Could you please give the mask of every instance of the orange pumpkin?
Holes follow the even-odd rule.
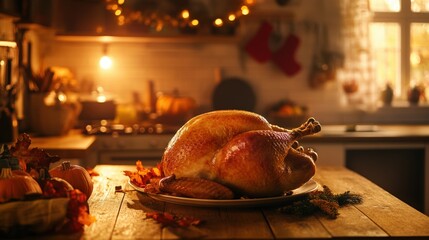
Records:
[[[39,178],[38,182],[42,189],[43,193],[44,196],[52,198],[63,197],[67,197],[69,196],[69,192],[74,189],[72,185],[65,180],[61,178],[55,177],[51,177],[46,169],[43,168],[39,170]]]
[[[62,164],[50,170],[49,173],[51,177],[55,177],[63,179],[72,185],[74,189],[78,189],[84,193],[89,198],[92,193],[93,189],[93,184],[92,179],[87,170],[81,166],[77,165],[71,165],[69,161],[63,161]]]
[[[158,96],[156,104],[157,112],[157,114],[163,116],[163,115],[184,116],[189,115],[194,110],[196,106],[196,102],[193,98],[189,97],[177,96],[179,95],[175,94],[173,95],[162,95]]]
[[[9,201],[13,199],[22,199],[28,194],[42,194],[42,191],[38,183],[30,176],[26,174],[19,172],[14,173],[10,168],[2,168],[0,175],[0,203]]]

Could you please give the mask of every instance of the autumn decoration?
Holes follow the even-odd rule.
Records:
[[[30,148],[31,142],[30,136],[24,133],[18,137],[17,141],[11,146],[3,145],[0,151],[0,217],[0,236],[17,237],[48,233],[73,233],[83,231],[85,225],[91,225],[96,219],[90,215],[87,200],[92,191],[92,179],[83,167],[75,165],[65,164],[72,173],[70,180],[65,179],[69,173],[65,174],[64,178],[51,175],[49,171],[51,164],[60,160],[60,157],[51,155],[42,149],[38,148]],[[78,187],[73,187],[70,181]]]

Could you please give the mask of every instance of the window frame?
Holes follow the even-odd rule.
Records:
[[[398,23],[400,30],[400,66],[401,92],[400,99],[406,100],[408,90],[410,86],[411,70],[410,55],[411,57],[411,23],[429,23],[429,12],[412,12],[411,7],[411,0],[400,0],[400,8],[399,12],[383,12],[371,11],[373,15],[372,22],[377,23]]]

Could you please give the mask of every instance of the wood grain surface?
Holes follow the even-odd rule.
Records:
[[[429,238],[429,217],[414,209],[363,177],[345,168],[339,167],[321,167],[314,178],[321,186],[326,185],[335,193],[342,193],[346,191],[361,194],[364,200],[362,204],[344,207],[339,210],[340,214],[337,219],[330,219],[318,214],[308,217],[300,217],[280,212],[277,208],[203,207],[185,206],[162,202],[154,200],[144,194],[134,190],[129,186],[127,177],[123,175],[123,170],[134,170],[134,166],[118,165],[99,165],[94,169],[101,175],[94,178],[95,187],[93,195],[89,198],[90,212],[98,219],[95,223],[85,229],[84,234],[77,236],[67,236],[67,239],[179,239],[203,238],[210,239],[275,239],[336,238],[341,239],[391,237],[400,237],[406,239],[418,238],[422,239]],[[191,216],[203,220],[202,224],[186,228],[163,227],[154,220],[146,217],[146,213],[153,212],[166,212],[180,216]],[[115,186],[121,186],[123,191],[115,192]],[[47,239],[54,239],[55,236],[47,236]]]

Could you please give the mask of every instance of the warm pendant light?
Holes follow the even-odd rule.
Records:
[[[104,44],[103,47],[103,56],[100,58],[99,63],[100,68],[104,69],[105,70],[110,69],[112,67],[113,63],[112,59],[110,57],[107,53],[107,44]]]

